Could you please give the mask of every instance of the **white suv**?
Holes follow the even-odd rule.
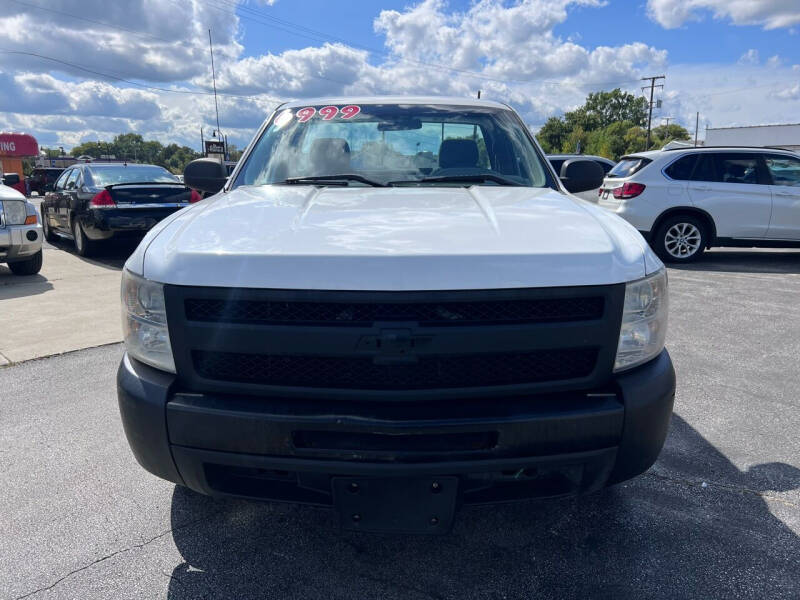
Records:
[[[639,230],[663,261],[688,262],[697,259],[705,249],[714,246],[760,247],[800,247],[800,156],[790,151],[766,148],[709,147],[644,152],[625,156],[607,175],[599,192],[599,204],[627,220]]]

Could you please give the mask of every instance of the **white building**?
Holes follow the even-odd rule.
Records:
[[[706,128],[705,146],[762,146],[779,147],[796,151],[800,151],[800,123],[798,124],[768,125],[720,128]]]

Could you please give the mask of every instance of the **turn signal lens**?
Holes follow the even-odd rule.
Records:
[[[115,206],[115,202],[113,200],[109,191],[107,190],[103,190],[94,196],[90,202],[90,207],[102,207]]]
[[[189,202],[191,203],[195,203],[203,199],[201,195],[195,190],[191,190],[191,193]]]
[[[638,183],[628,182],[619,187],[614,189],[613,194],[616,199],[627,199],[635,197],[641,194],[645,189],[646,185]]]
[[[28,215],[25,219],[24,224],[27,225],[33,225],[37,224],[38,220],[37,216],[35,215]]]

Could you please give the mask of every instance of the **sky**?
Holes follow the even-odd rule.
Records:
[[[166,143],[186,144],[199,150],[201,127],[207,137],[216,126],[208,32],[212,34],[221,131],[237,146],[245,146],[263,120],[283,100],[329,95],[417,94],[474,97],[480,89],[483,97],[509,103],[534,131],[550,117],[580,106],[589,92],[619,88],[641,95],[642,77],[665,74],[664,88],[656,91],[662,107],[654,111],[654,126],[668,118],[694,132],[696,111],[700,113],[700,139],[706,127],[800,122],[800,0],[342,0],[124,0],[0,0],[0,130],[32,133],[42,146],[69,148],[84,141],[107,140],[120,133],[132,132]]]

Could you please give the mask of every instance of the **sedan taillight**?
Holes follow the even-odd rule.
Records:
[[[191,192],[189,202],[191,203],[195,203],[203,199],[199,192],[195,190],[191,190]]]
[[[633,198],[639,195],[644,191],[646,186],[643,184],[630,182],[626,182],[620,187],[613,189],[613,196],[617,199],[626,199]]]
[[[93,197],[90,202],[90,207],[101,207],[116,206],[108,190],[103,190]]]

